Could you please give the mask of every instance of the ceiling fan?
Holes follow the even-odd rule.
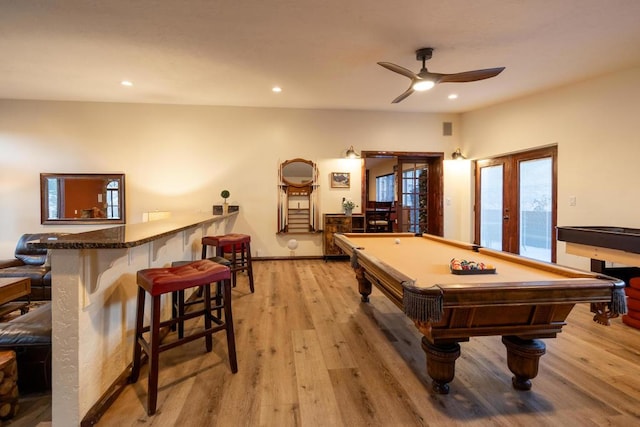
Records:
[[[428,71],[425,65],[426,60],[431,59],[434,48],[421,48],[416,51],[416,59],[422,61],[422,69],[417,74],[405,68],[395,64],[387,62],[378,62],[379,65],[390,70],[405,76],[411,79],[411,86],[403,93],[394,99],[391,103],[397,103],[405,99],[415,91],[422,91],[430,89],[439,83],[445,83],[450,82],[454,83],[478,81],[496,76],[503,71],[506,67],[501,67],[469,71],[450,74],[433,73]]]

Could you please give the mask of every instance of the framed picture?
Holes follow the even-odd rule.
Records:
[[[331,188],[350,188],[350,173],[346,172],[331,172]]]

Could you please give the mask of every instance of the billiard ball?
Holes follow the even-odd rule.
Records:
[[[395,239],[395,244],[400,244],[400,239],[398,238]]]

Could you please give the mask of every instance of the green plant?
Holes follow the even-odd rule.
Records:
[[[227,198],[231,197],[230,196],[230,192],[227,190],[223,190],[220,195],[224,199],[224,203],[226,203]]]
[[[345,210],[352,210],[357,206],[352,200],[346,199],[344,201],[343,199],[342,205]]]

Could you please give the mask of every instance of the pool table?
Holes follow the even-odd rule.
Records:
[[[610,319],[626,312],[625,282],[599,274],[533,260],[520,256],[429,235],[414,235],[410,233],[346,233],[334,235],[335,242],[351,259],[363,303],[368,301],[374,285],[409,316],[423,336],[422,346],[426,354],[427,373],[432,378],[434,391],[443,394],[449,393],[449,383],[454,379],[456,359],[460,356],[460,342],[468,341],[470,337],[500,335],[507,351],[507,364],[513,375],[512,384],[516,390],[530,390],[531,380],[537,375],[539,360],[547,349],[540,338],[553,338],[561,331],[570,312],[576,303],[590,303],[595,321],[608,326]],[[492,274],[481,270],[451,273],[450,262],[454,259],[481,262],[496,269]]]

